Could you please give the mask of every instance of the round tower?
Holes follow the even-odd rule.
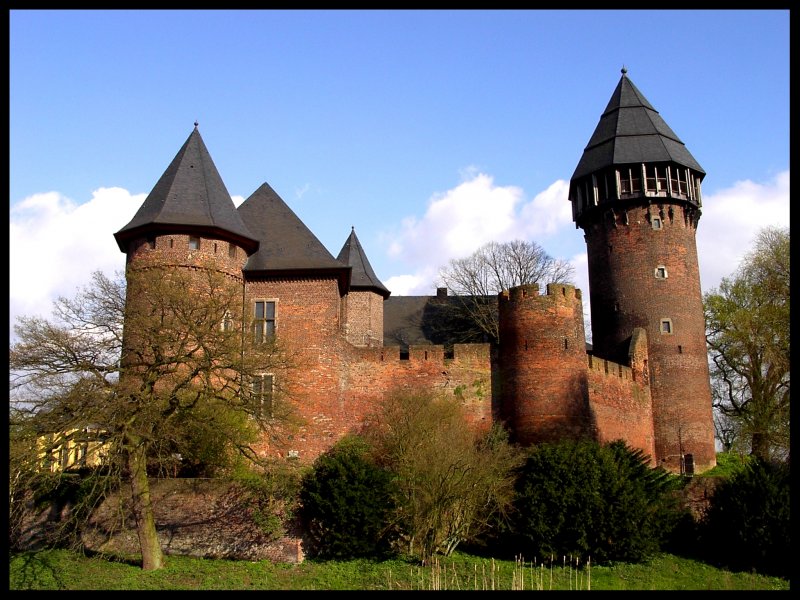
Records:
[[[588,411],[588,394],[586,376],[587,362],[581,294],[574,286],[561,284],[547,284],[547,295],[540,295],[537,284],[519,286],[503,292],[498,296],[501,405],[501,417],[510,431],[513,441],[525,445],[543,442],[554,442],[564,438],[578,439],[591,434],[591,421]]]
[[[622,77],[571,179],[569,195],[576,227],[583,228],[587,247],[591,311],[593,355],[624,364],[633,330],[640,326],[647,331],[649,361],[648,368],[652,398],[656,463],[674,472],[703,471],[716,465],[710,383],[701,290],[695,236],[701,212],[701,182],[706,173],[622,69]]]
[[[134,271],[153,267],[182,269],[198,274],[197,283],[202,284],[199,275],[203,269],[211,268],[233,279],[243,288],[242,268],[250,255],[258,249],[258,242],[243,223],[230,196],[221,179],[195,124],[195,128],[145,200],[131,221],[114,235],[121,251],[126,253],[126,271],[129,275]],[[136,289],[136,279],[128,276],[126,299],[129,308],[140,296]],[[232,313],[241,313],[241,307],[232,307]]]

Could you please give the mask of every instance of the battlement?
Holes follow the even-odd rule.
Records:
[[[570,284],[552,283],[546,284],[546,294],[539,294],[539,284],[526,284],[514,287],[499,293],[498,299],[501,304],[511,302],[519,302],[530,300],[544,302],[550,302],[562,300],[567,301],[577,300],[582,302],[582,297],[581,290]]]
[[[623,365],[604,359],[588,355],[588,366],[590,371],[593,371],[611,376],[617,377],[622,380],[631,381],[636,381],[635,373],[630,367]]]
[[[409,363],[426,362],[433,364],[438,363],[442,366],[460,362],[490,361],[490,343],[477,343],[475,344],[455,344],[451,352],[447,352],[443,345],[424,344],[418,345],[410,345],[407,352],[401,350],[400,346],[387,346],[379,348],[365,350],[372,354],[382,362],[405,362]]]

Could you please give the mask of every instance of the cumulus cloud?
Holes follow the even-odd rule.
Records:
[[[32,195],[13,205],[10,210],[9,254],[10,276],[10,320],[11,332],[17,316],[49,316],[53,301],[59,296],[73,297],[77,289],[89,283],[93,271],[100,270],[110,275],[125,268],[125,256],[118,247],[112,234],[128,223],[144,200],[145,194],[132,195],[124,189],[115,187],[97,189],[88,201],[78,204],[54,191]]]
[[[396,295],[429,295],[433,293],[439,268],[453,259],[467,256],[489,241],[501,242],[519,239],[537,241],[549,254],[563,258],[550,248],[564,232],[566,227],[572,225],[570,204],[567,200],[568,182],[559,180],[527,202],[520,187],[495,185],[493,176],[468,168],[462,174],[466,179],[450,190],[435,194],[430,198],[425,214],[420,217],[412,216],[404,219],[397,231],[384,234],[388,255],[413,273],[389,277],[384,284]],[[563,256],[567,261],[573,257]]]
[[[702,215],[699,222],[697,236],[698,253],[701,273],[701,284],[704,292],[717,287],[723,278],[733,275],[744,255],[751,251],[759,230],[769,226],[789,227],[790,170],[779,173],[769,181],[759,183],[748,180],[736,182],[731,187],[719,190],[713,195],[703,197]]]

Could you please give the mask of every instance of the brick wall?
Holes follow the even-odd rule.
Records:
[[[654,425],[655,451],[659,464],[674,470],[679,470],[681,454],[692,453],[699,469],[715,465],[715,454],[710,385],[705,338],[705,327],[695,239],[697,214],[679,204],[664,203],[638,206],[633,205],[622,211],[606,211],[601,219],[586,225],[586,240],[588,249],[594,355],[622,362],[626,359],[627,344],[632,331],[638,327],[646,330],[648,341],[648,361]],[[662,218],[662,228],[654,228],[651,221],[655,214]],[[659,267],[666,269],[666,277],[655,276]],[[670,331],[664,333],[662,323],[669,320]]]
[[[384,298],[377,293],[369,291],[351,290],[345,297],[346,308],[345,329],[347,341],[356,346],[367,347],[383,347],[383,306]]]

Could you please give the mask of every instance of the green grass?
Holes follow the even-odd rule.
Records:
[[[246,590],[250,589],[273,590],[471,590],[481,589],[513,590],[789,590],[789,580],[749,573],[735,573],[714,568],[703,563],[663,553],[644,565],[621,564],[601,567],[581,564],[570,566],[569,557],[556,562],[554,567],[481,558],[458,552],[427,567],[399,559],[384,561],[360,560],[326,562],[311,560],[298,564],[277,564],[266,561],[253,562],[204,559],[166,555],[164,569],[145,573],[133,559],[83,555],[65,550],[44,550],[10,555],[10,590]]]

